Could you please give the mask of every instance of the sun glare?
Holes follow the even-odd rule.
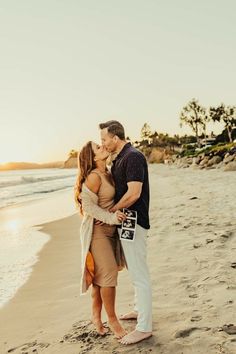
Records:
[[[13,219],[15,220],[11,220],[7,222],[5,226],[9,231],[16,232],[18,231],[21,225],[20,221],[17,219]]]
[[[6,161],[0,160],[0,165],[4,165],[9,161]]]

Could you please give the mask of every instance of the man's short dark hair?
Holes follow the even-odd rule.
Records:
[[[111,120],[104,123],[100,123],[99,126],[100,129],[104,129],[107,128],[109,134],[111,134],[113,136],[118,136],[121,140],[125,140],[125,133],[123,125],[119,122],[115,120]]]

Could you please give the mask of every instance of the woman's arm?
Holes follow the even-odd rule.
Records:
[[[118,219],[119,211],[115,213],[110,212],[104,209],[97,205],[91,196],[88,192],[84,190],[84,191],[81,192],[82,206],[84,212],[89,215],[95,219],[99,220],[107,224],[113,225],[117,225],[121,223]]]

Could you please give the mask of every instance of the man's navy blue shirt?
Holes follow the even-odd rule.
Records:
[[[129,207],[129,209],[136,210],[138,218],[137,223],[141,226],[146,229],[150,229],[149,218],[149,184],[148,169],[146,160],[143,154],[136,149],[129,143],[127,143],[120,152],[115,159],[112,166],[111,170],[112,174],[115,184],[115,204],[119,201],[127,191],[128,187],[127,183],[134,181],[143,182],[141,194],[139,198],[134,204]]]

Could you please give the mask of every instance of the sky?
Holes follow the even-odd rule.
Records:
[[[142,126],[145,122],[149,124],[152,131],[181,135],[192,132],[179,126],[179,115],[182,108],[191,98],[196,98],[205,107],[217,105],[223,102],[227,105],[234,105],[236,100],[235,84],[236,80],[236,24],[235,20],[236,4],[235,0],[177,0],[82,0],[0,0],[0,163],[11,161],[21,161],[44,162],[65,160],[71,148],[77,150],[88,140],[100,141],[98,123],[113,119],[119,120],[125,127],[127,136],[134,140],[139,139]],[[222,127],[216,124],[208,127],[208,131],[220,132]]]

